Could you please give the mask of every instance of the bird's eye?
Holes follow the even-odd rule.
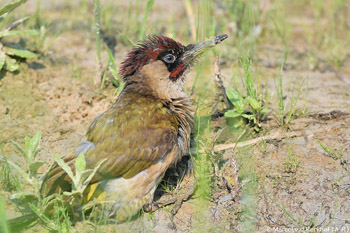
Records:
[[[176,59],[176,57],[175,56],[171,54],[167,54],[163,59],[165,62],[170,63],[174,63]]]

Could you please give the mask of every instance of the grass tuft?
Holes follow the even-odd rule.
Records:
[[[141,23],[140,29],[139,40],[143,40],[143,39],[147,38],[147,34],[146,29],[147,22],[149,15],[153,8],[154,2],[154,0],[148,0],[146,4],[146,6],[143,19]]]
[[[289,99],[289,103],[285,102],[285,98],[283,84],[283,69],[285,62],[286,58],[285,58],[281,65],[280,72],[278,76],[278,80],[274,79],[275,86],[276,88],[278,108],[277,119],[278,117],[279,125],[283,128],[288,128],[288,126],[292,120],[296,117],[297,109],[297,105],[299,101],[301,99],[302,91],[305,84],[306,86],[306,90],[304,100],[304,109],[300,111],[305,113],[305,108],[307,100],[308,78],[308,77],[303,80],[298,86],[295,91],[293,88],[291,95]]]

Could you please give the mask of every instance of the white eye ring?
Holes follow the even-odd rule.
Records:
[[[176,59],[176,57],[172,54],[166,54],[168,55],[164,56],[163,60],[167,63],[174,63]]]

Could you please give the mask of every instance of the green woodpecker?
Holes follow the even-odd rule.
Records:
[[[75,160],[80,153],[85,154],[87,168],[94,169],[102,160],[106,159],[94,176],[84,194],[84,202],[95,199],[111,201],[108,216],[114,215],[118,221],[123,221],[137,213],[143,206],[152,203],[155,190],[169,166],[177,163],[189,149],[189,137],[193,124],[193,111],[190,99],[184,91],[185,73],[200,54],[227,38],[226,34],[207,41],[185,46],[165,36],[154,36],[142,42],[135,48],[128,53],[126,59],[121,63],[120,74],[125,82],[125,86],[115,103],[110,108],[95,119],[90,126],[87,132],[87,139],[77,147],[75,151],[62,159],[73,169]],[[45,195],[60,191],[70,191],[72,186],[70,178],[60,166],[55,165],[49,172],[44,185]]]

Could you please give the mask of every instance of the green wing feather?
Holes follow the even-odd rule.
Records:
[[[107,158],[107,161],[103,164],[94,181],[104,178],[113,178],[121,176],[128,178],[133,176],[164,157],[171,151],[176,144],[176,140],[178,128],[178,123],[175,117],[165,108],[161,102],[156,102],[149,98],[137,96],[129,95],[121,99],[94,122],[87,135],[87,140],[92,142],[96,145],[86,153],[87,166],[91,168],[95,167],[102,159]]]
[[[178,122],[176,118],[160,101],[156,102],[152,98],[129,93],[128,95],[121,95],[116,103],[104,113],[96,118],[90,127],[87,134],[87,140],[95,144],[85,154],[87,168],[93,168],[98,165],[100,161],[107,158],[91,182],[94,183],[104,179],[111,179],[119,177],[130,178],[164,157],[176,146],[178,130]],[[64,190],[67,190],[67,186],[70,182],[69,178],[60,167],[56,165],[51,170],[45,183],[46,189],[51,191],[44,193],[51,193],[59,187]],[[64,161],[70,165],[74,173],[74,161],[76,157],[75,153],[65,156]]]

